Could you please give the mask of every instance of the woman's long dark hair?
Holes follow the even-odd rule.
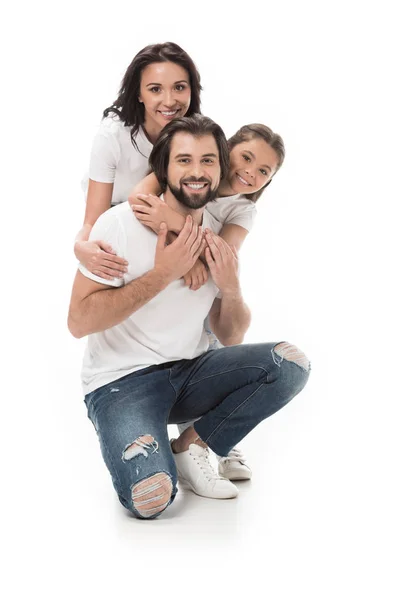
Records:
[[[237,145],[250,139],[259,138],[264,140],[276,153],[278,157],[278,164],[274,175],[279,169],[281,167],[285,157],[285,148],[283,140],[279,134],[275,133],[268,127],[262,124],[255,123],[241,127],[232,137],[228,139],[228,146],[230,151]],[[266,187],[271,183],[272,179],[259,190],[251,194],[244,194],[246,198],[256,202],[262,194]]]
[[[191,101],[186,116],[191,116],[196,113],[200,113],[200,92],[202,88],[200,82],[200,76],[192,59],[179,45],[170,42],[160,44],[150,45],[141,50],[134,58],[128,68],[121,83],[118,97],[111,106],[104,110],[103,117],[107,117],[111,113],[115,113],[126,126],[131,127],[131,136],[132,142],[137,149],[135,138],[140,126],[144,124],[144,104],[139,102],[141,75],[144,68],[153,63],[162,62],[172,62],[179,65],[188,72],[191,91]]]

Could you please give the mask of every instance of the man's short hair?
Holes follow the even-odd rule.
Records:
[[[227,176],[229,169],[229,151],[227,141],[222,128],[209,118],[199,114],[196,114],[190,117],[183,117],[175,119],[165,126],[161,132],[154,146],[149,158],[149,164],[160,184],[163,192],[167,186],[167,174],[169,162],[171,142],[174,135],[180,132],[185,132],[197,137],[201,137],[207,135],[213,135],[217,145],[221,172],[221,180]]]

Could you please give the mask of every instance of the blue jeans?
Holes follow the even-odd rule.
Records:
[[[88,414],[98,434],[102,453],[121,503],[137,517],[147,518],[135,500],[139,482],[157,482],[152,476],[163,473],[170,484],[170,493],[163,507],[153,518],[162,512],[173,500],[177,491],[177,474],[166,425],[196,420],[194,427],[199,436],[217,455],[224,456],[260,422],[279,410],[303,389],[309,377],[309,364],[307,359],[295,362],[279,350],[274,342],[226,347],[211,350],[192,360],[182,360],[149,367],[135,372],[91,392],[85,398]],[[149,493],[158,486],[148,487]]]

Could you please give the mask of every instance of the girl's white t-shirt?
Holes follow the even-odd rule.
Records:
[[[253,226],[257,212],[255,203],[239,194],[231,196],[218,198],[216,201],[208,203],[206,207],[208,212],[212,214],[214,218],[218,220],[222,224],[235,224],[241,226],[250,232]]]

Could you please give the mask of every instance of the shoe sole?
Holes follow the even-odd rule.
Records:
[[[239,472],[240,473],[233,471],[226,474],[219,473],[220,476],[228,479],[231,481],[244,481],[251,480],[252,474],[246,475],[243,474]]]
[[[224,499],[232,499],[237,497],[238,493],[237,493],[233,496],[223,496],[225,497],[216,496],[218,497],[202,494],[196,490],[192,484],[187,480],[178,474],[178,481],[184,486],[192,491],[197,495],[208,498],[213,499],[221,500]]]

